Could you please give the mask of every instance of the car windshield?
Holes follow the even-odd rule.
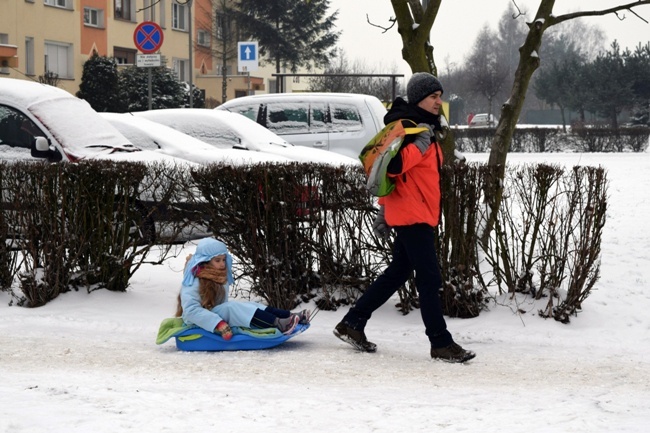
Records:
[[[172,128],[222,149],[241,148],[253,150],[261,150],[264,146],[275,145],[286,147],[291,145],[262,126],[238,114],[226,112],[216,112],[208,111],[204,113],[200,111],[181,110],[157,111],[156,110],[143,113],[145,117],[168,126]]]
[[[225,125],[216,124],[214,119],[197,116],[186,116],[180,115],[178,116],[165,116],[164,120],[164,124],[186,134],[222,149],[230,149],[234,147],[242,147],[241,141],[237,134]]]
[[[95,155],[99,152],[112,151],[130,151],[139,150],[134,146],[121,134],[105,120],[100,118],[87,102],[76,98],[59,98],[45,100],[33,104],[28,108],[38,120],[52,133],[68,154],[73,155],[78,158]]]

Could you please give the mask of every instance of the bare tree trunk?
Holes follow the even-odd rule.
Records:
[[[485,191],[487,204],[490,208],[489,218],[481,236],[482,243],[486,245],[487,237],[493,228],[497,216],[503,193],[503,184],[507,155],[514,131],[524,103],[531,77],[540,64],[539,49],[541,45],[543,32],[548,26],[548,21],[540,17],[550,17],[555,0],[542,0],[534,22],[528,24],[530,29],[525,42],[519,50],[520,58],[516,71],[510,97],[501,107],[501,114],[492,143],[488,165],[497,166],[496,170],[489,172],[496,177],[489,182],[494,188]]]
[[[528,24],[529,32],[523,45],[520,49],[520,59],[515,75],[510,97],[501,107],[501,114],[492,143],[488,164],[495,167],[491,190],[486,192],[486,199],[491,212],[482,237],[484,242],[492,229],[501,201],[507,155],[514,131],[523,106],[532,75],[540,65],[539,50],[544,32],[547,28],[565,21],[585,16],[603,16],[626,10],[643,20],[632,8],[650,4],[650,0],[640,0],[602,10],[574,12],[558,16],[553,15],[555,0],[541,0],[534,20]],[[438,13],[442,0],[429,0],[425,11],[420,0],[391,0],[403,46],[401,55],[411,68],[412,72],[429,72],[438,75],[433,56],[433,47],[429,41],[429,34]],[[449,138],[442,144],[446,155],[453,152],[453,140]],[[459,23],[463,17],[458,17]],[[518,8],[514,0],[513,4]]]
[[[418,72],[429,72],[437,76],[437,69],[435,65],[433,54],[433,47],[429,41],[429,34],[437,15],[442,0],[429,0],[426,10],[423,9],[420,0],[391,0],[392,5],[396,15],[396,19],[398,26],[398,31],[401,36],[403,45],[402,52],[402,57],[409,65],[413,73]],[[414,27],[414,23],[419,25]]]
[[[419,0],[391,0],[392,5],[395,12],[398,26],[398,31],[401,36],[403,45],[402,52],[403,59],[409,64],[412,72],[429,72],[437,76],[437,69],[433,54],[433,47],[428,39],[432,26],[435,21],[442,0],[429,0],[425,11]],[[448,164],[454,160],[454,151],[455,145],[453,136],[450,132],[441,143],[445,163]]]

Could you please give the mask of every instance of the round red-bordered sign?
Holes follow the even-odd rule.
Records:
[[[146,21],[139,24],[135,29],[133,37],[135,45],[143,54],[150,54],[159,50],[164,40],[164,36],[162,28],[155,22]]]

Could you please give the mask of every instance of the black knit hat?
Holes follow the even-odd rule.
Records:
[[[415,105],[428,96],[438,91],[443,92],[442,86],[440,82],[436,77],[429,73],[423,72],[419,72],[412,75],[407,85],[407,94],[408,102]]]

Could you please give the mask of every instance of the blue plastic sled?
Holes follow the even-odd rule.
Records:
[[[175,317],[162,320],[156,341],[157,345],[163,344],[171,338],[175,338],[177,349],[184,351],[221,351],[254,350],[270,348],[281,344],[308,329],[310,324],[298,324],[291,334],[285,335],[275,328],[261,329],[256,329],[233,327],[233,337],[229,340],[225,340],[219,335],[206,331],[199,327],[186,325],[181,318]]]
[[[310,326],[298,324],[292,333],[287,335],[281,334],[270,337],[258,337],[243,333],[234,335],[230,340],[224,340],[221,336],[207,331],[201,328],[192,328],[175,335],[176,345],[179,350],[186,351],[224,351],[255,350],[271,348],[279,345],[299,334],[305,331]]]

